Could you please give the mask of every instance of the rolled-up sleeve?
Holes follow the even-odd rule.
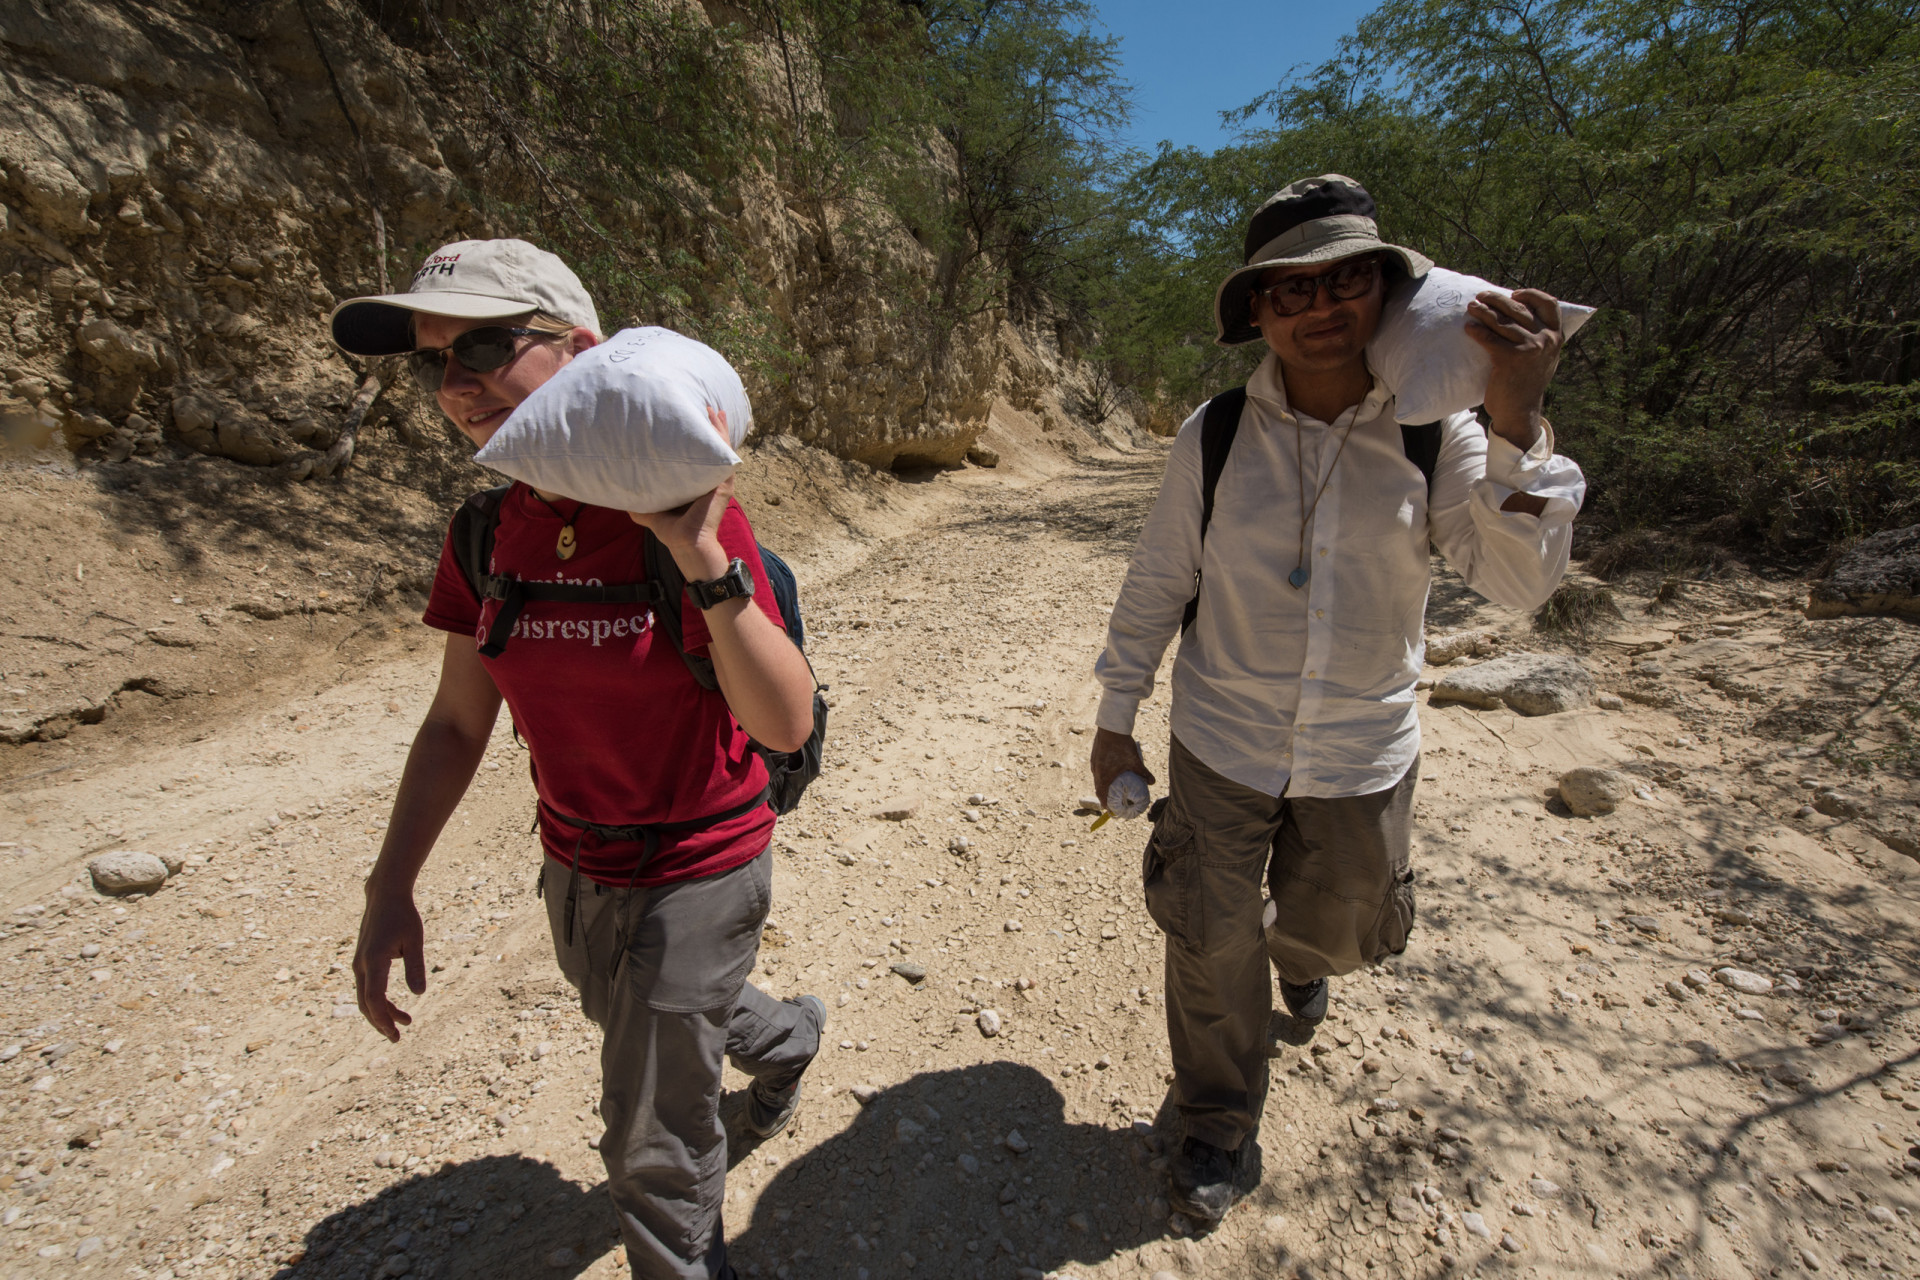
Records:
[[[1152,692],[1161,658],[1179,628],[1186,604],[1194,597],[1195,575],[1201,562],[1201,440],[1203,411],[1197,411],[1183,425],[1171,450],[1160,491],[1139,539],[1110,619],[1106,648],[1096,662],[1095,674],[1103,689],[1096,718],[1097,727],[1131,736],[1139,706]]]
[[[1464,413],[1447,420],[1431,493],[1429,521],[1433,542],[1470,587],[1494,603],[1530,610],[1545,602],[1562,581],[1568,564],[1573,520],[1584,499],[1586,481],[1577,463],[1555,452],[1552,429],[1547,426],[1532,448],[1524,451],[1481,428],[1472,414]],[[1545,507],[1540,515],[1500,510],[1514,492],[1544,499]]]

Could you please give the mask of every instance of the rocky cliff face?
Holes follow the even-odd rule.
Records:
[[[0,415],[17,435],[60,436],[76,450],[113,457],[177,447],[282,469],[296,479],[328,468],[327,454],[368,372],[331,349],[324,322],[337,297],[405,286],[412,262],[439,243],[466,236],[540,234],[503,220],[481,193],[530,181],[495,149],[481,155],[473,88],[424,52],[395,44],[361,6],[341,0],[0,0],[0,280],[9,314],[0,327]],[[780,433],[869,465],[957,461],[984,425],[997,384],[1005,382],[1001,317],[988,313],[937,334],[897,315],[871,283],[884,270],[933,277],[933,257],[904,232],[865,236],[860,251],[886,260],[849,265],[832,254],[832,210],[790,208],[771,177],[749,175],[737,198],[696,216],[732,221],[754,286],[782,323],[788,355],[776,373],[745,360],[760,433]],[[403,383],[385,387],[372,415],[419,441],[431,407]],[[664,318],[604,316],[609,327]]]

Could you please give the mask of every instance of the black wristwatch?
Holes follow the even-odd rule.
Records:
[[[726,601],[736,599],[750,599],[754,593],[754,581],[743,560],[736,557],[730,563],[726,572],[718,578],[707,581],[690,581],[685,585],[693,600],[702,611],[709,610]]]

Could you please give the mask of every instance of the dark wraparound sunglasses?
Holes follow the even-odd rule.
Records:
[[[443,384],[448,353],[467,369],[476,373],[492,372],[511,362],[519,351],[518,339],[525,337],[557,339],[568,335],[522,327],[486,326],[467,331],[442,348],[416,348],[408,353],[409,364],[415,379],[422,389],[430,393],[438,391]]]
[[[1372,289],[1381,272],[1378,259],[1368,258],[1342,264],[1328,272],[1313,276],[1291,278],[1252,292],[1255,298],[1264,296],[1272,310],[1279,316],[1287,317],[1302,314],[1313,306],[1322,284],[1334,300],[1347,301],[1362,297]]]

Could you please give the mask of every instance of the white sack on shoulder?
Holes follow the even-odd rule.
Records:
[[[1406,281],[1385,302],[1378,330],[1367,348],[1370,369],[1396,396],[1396,420],[1412,424],[1432,422],[1481,405],[1492,370],[1491,357],[1467,332],[1467,304],[1481,292],[1492,291],[1505,296],[1513,292],[1479,278],[1435,267],[1419,280]],[[1562,301],[1560,305],[1562,334],[1570,339],[1594,313],[1594,308]]]
[[[626,329],[578,356],[522,402],[475,457],[475,461],[539,489],[598,506],[647,514],[674,509],[715,488],[731,474],[751,424],[751,406],[740,377],[723,356],[704,344],[662,327]],[[723,439],[709,419],[709,408],[724,412],[728,437]]]

